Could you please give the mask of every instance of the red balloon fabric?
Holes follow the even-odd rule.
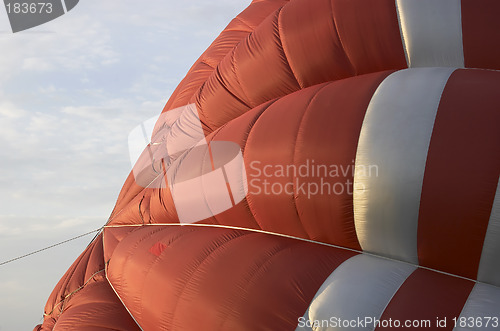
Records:
[[[196,62],[174,92],[155,125],[151,139],[125,183],[107,225],[64,275],[46,304],[44,323],[34,330],[316,330],[426,328],[437,330],[493,330],[500,325],[500,70],[500,2],[493,0],[293,0],[289,1],[255,0],[235,18]]]

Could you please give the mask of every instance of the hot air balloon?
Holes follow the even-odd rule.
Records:
[[[34,330],[357,330],[420,328],[458,330],[495,329],[500,327],[500,128],[500,2],[493,0],[290,0],[255,0],[235,18],[195,63],[170,98],[151,132],[151,139],[125,183],[106,226],[68,270],[47,300],[44,322]]]

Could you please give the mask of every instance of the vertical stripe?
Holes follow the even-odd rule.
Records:
[[[417,263],[417,224],[421,190],[428,148],[436,113],[443,88],[454,68],[421,68],[404,70],[394,73],[384,80],[375,93],[368,107],[360,134],[356,158],[353,195],[355,224],[359,240],[363,250],[407,261],[413,263]]]
[[[393,327],[384,327],[379,326],[376,330],[399,330],[403,327],[406,329],[451,330],[453,318],[457,318],[460,314],[465,303],[474,285],[474,282],[460,278],[447,275],[424,269],[418,269],[409,277],[394,296],[384,312],[381,319],[382,321],[392,320],[401,323],[400,327],[394,324]],[[407,326],[403,323],[412,323]]]
[[[354,72],[357,75],[392,69],[402,69],[407,67],[398,24],[395,0],[367,0],[357,1],[331,0],[333,21],[338,34],[341,45],[351,64]],[[308,4],[316,2],[307,0]],[[308,34],[309,39],[313,34]]]
[[[398,1],[396,0],[395,4],[399,28],[400,35],[402,42],[406,62],[408,67],[410,67],[410,61],[408,55],[407,45],[406,44],[402,26],[401,21],[401,12],[398,5]]]
[[[500,286],[500,180],[499,180],[491,212],[482,252],[478,273],[478,280],[498,286]]]
[[[477,283],[473,289],[457,321],[457,326],[453,329],[454,331],[477,330],[489,330],[496,331],[500,329],[500,288],[485,284]]]
[[[402,40],[404,44],[409,67],[430,67],[435,66],[464,67],[464,61],[462,39],[461,12],[460,0],[396,0],[396,4],[397,8]]]
[[[500,164],[500,129],[500,72],[482,70],[458,69],[450,78],[443,93],[436,119],[428,154],[422,191],[418,225],[418,250],[420,264],[426,266],[470,278],[476,279],[491,211],[498,183]]]
[[[361,250],[356,233],[354,221],[352,191],[355,159],[359,136],[366,110],[373,94],[380,84],[391,72],[386,71],[349,78],[345,80],[329,83],[326,87],[316,94],[302,120],[301,128],[297,134],[293,162],[295,169],[303,168],[304,164],[316,163],[309,170],[315,170],[316,165],[328,166],[329,170],[337,168],[339,176],[332,176],[338,173],[316,171],[316,175],[305,177],[300,175],[293,180],[300,185],[311,186],[310,193],[315,185],[319,186],[321,193],[309,198],[303,193],[295,195],[295,205],[301,221],[311,239],[354,249]],[[269,131],[274,127],[269,126]]]
[[[500,8],[500,1],[496,0],[482,0],[478,2],[477,0],[461,0],[462,14],[464,59],[466,67],[475,68],[500,69]]]
[[[343,263],[331,274],[318,291],[308,310],[309,314],[305,316],[310,322],[323,324],[313,330],[318,331],[343,329],[337,327],[332,323],[325,323],[321,321],[355,320],[369,318],[379,319],[391,299],[410,274],[417,268],[413,265],[362,254],[353,257]],[[362,325],[353,325],[348,330],[374,330],[373,322]],[[296,330],[304,330],[300,328]]]

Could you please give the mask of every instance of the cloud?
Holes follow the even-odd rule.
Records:
[[[54,84],[47,85],[49,86],[43,87],[44,86],[38,88],[39,93],[46,94],[50,94],[52,95],[56,93],[64,93],[65,89],[63,88],[59,88],[53,85]]]
[[[0,48],[5,50],[0,58],[0,199],[2,206],[0,213],[0,260],[6,260],[75,236],[102,226],[112,210],[120,189],[130,170],[127,141],[129,131],[145,120],[160,113],[170,94],[196,59],[222,29],[249,2],[229,0],[211,2],[201,1],[186,2],[154,0],[144,2],[127,0],[121,2],[89,0],[81,2],[68,14],[31,30],[11,34],[6,15],[0,10]],[[93,237],[89,236],[0,268],[0,308],[5,316],[0,322],[0,330],[28,329],[40,321],[46,299],[60,277]]]
[[[53,70],[54,66],[45,60],[41,58],[33,57],[29,57],[24,59],[22,65],[21,64],[21,69],[25,70],[36,71],[48,71]]]
[[[48,24],[54,29],[54,33],[32,33],[28,31],[12,35],[6,34],[0,34],[0,44],[2,48],[16,51],[3,52],[0,58],[0,87],[10,82],[12,78],[20,74],[43,73],[58,71],[78,71],[96,69],[103,66],[107,66],[118,62],[120,57],[119,52],[115,51],[111,42],[111,31],[98,21],[94,20],[88,15],[76,15],[70,20],[65,20],[61,16],[61,21],[55,20]]]
[[[7,119],[18,119],[23,117],[26,115],[26,111],[18,107],[13,103],[9,101],[0,101],[0,118]]]

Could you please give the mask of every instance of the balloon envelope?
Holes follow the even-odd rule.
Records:
[[[196,62],[170,98],[152,131],[150,142],[127,178],[106,228],[79,257],[57,285],[47,303],[44,322],[34,330],[295,330],[318,330],[394,328],[400,327],[466,330],[482,327],[493,330],[500,323],[500,196],[498,192],[500,167],[500,34],[500,3],[495,0],[438,1],[422,0],[322,0],[254,1],[230,24]]]

